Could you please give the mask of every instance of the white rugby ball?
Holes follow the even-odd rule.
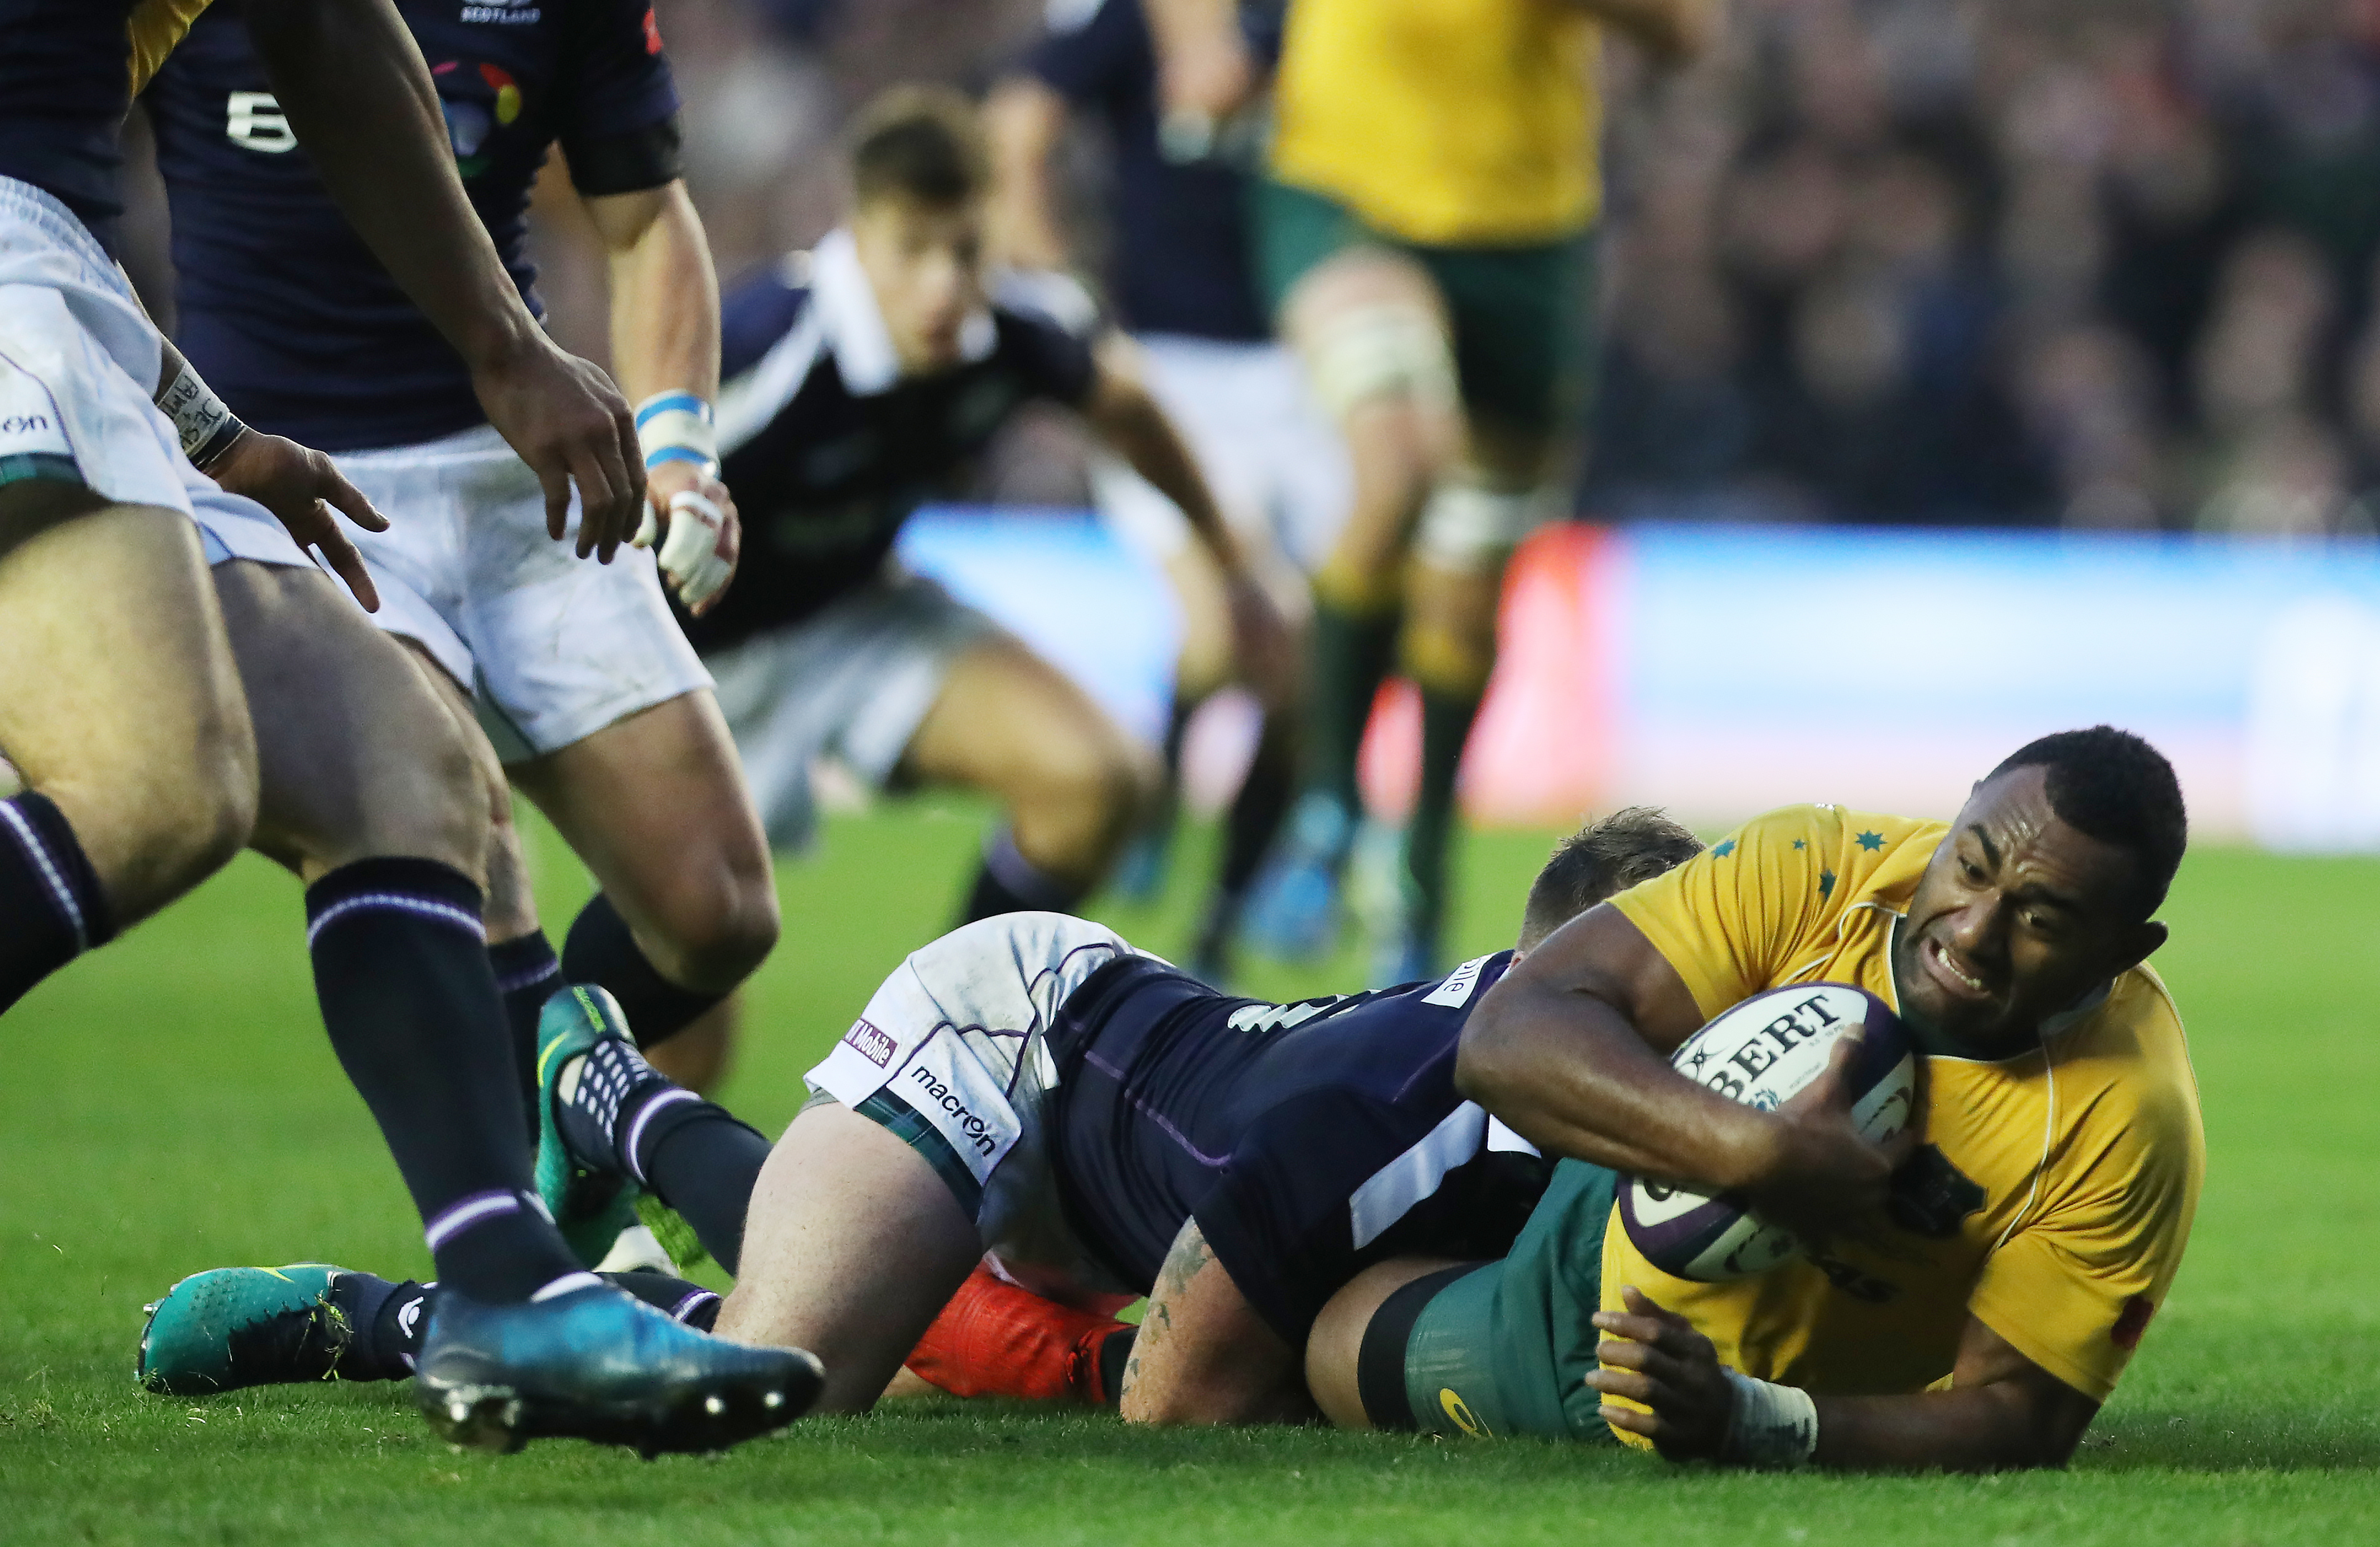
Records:
[[[1848,984],[1815,983],[1767,991],[1720,1014],[1682,1045],[1672,1058],[1673,1068],[1712,1090],[1761,1110],[1774,1110],[1824,1073],[1837,1040],[1854,1029],[1864,1032],[1849,1078],[1853,1120],[1864,1137],[1881,1142],[1909,1126],[1915,1091],[1917,1054],[1900,1018],[1876,996]],[[1762,1223],[1733,1195],[1717,1196],[1630,1177],[1621,1192],[1621,1219],[1637,1250],[1651,1263],[1674,1277],[1713,1283],[1751,1277],[1801,1256],[1803,1248],[1790,1231]]]

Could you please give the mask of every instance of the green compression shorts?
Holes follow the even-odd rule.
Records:
[[[1430,273],[1450,311],[1459,387],[1466,410],[1504,427],[1540,433],[1574,432],[1582,423],[1594,366],[1593,301],[1596,244],[1591,231],[1548,243],[1490,247],[1432,246],[1408,242],[1378,233],[1333,201],[1311,190],[1260,179],[1252,190],[1258,276],[1269,306],[1276,315],[1296,281],[1318,263],[1350,246],[1378,246],[1410,256]]]
[[[1358,1355],[1358,1387],[1367,1415],[1376,1427],[1476,1437],[1524,1434],[1610,1444],[1615,1438],[1599,1414],[1601,1395],[1585,1384],[1600,1335],[1588,1320],[1600,1307],[1600,1265],[1604,1234],[1612,1211],[1618,1176],[1609,1169],[1565,1160],[1507,1257],[1496,1262],[1462,1265],[1424,1276],[1390,1296],[1366,1330]]]

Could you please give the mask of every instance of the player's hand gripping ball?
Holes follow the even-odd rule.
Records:
[[[1680,1047],[1671,1063],[1681,1073],[1722,1094],[1764,1111],[1775,1110],[1825,1072],[1836,1042],[1848,1032],[1863,1033],[1847,1081],[1853,1123],[1864,1137],[1880,1144],[1909,1127],[1915,1092],[1917,1054],[1899,1017],[1876,996],[1846,984],[1819,983],[1772,990],[1747,999],[1712,1020]],[[1734,1195],[1717,1196],[1630,1177],[1621,1193],[1621,1221],[1637,1250],[1653,1265],[1674,1277],[1701,1282],[1722,1282],[1753,1276],[1801,1256],[1803,1246],[1791,1231],[1763,1223]]]

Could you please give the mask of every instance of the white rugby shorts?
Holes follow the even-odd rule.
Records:
[[[391,521],[386,533],[351,532],[383,595],[379,627],[421,643],[452,676],[475,690],[482,724],[504,761],[519,762],[574,743],[632,713],[711,684],[670,610],[651,552],[622,546],[609,566],[576,555],[577,494],[564,540],[548,537],[542,487],[493,427],[484,425],[421,445],[335,455],[339,469]]]
[[[190,514],[184,474],[189,469],[172,423],[151,401],[160,372],[161,341],[125,279],[87,227],[55,198],[30,185],[0,177],[0,484],[28,477],[78,481],[112,503],[159,506]]]
[[[1187,442],[1225,517],[1235,530],[1261,533],[1304,572],[1310,573],[1322,562],[1346,517],[1352,494],[1352,472],[1342,439],[1309,394],[1300,366],[1289,349],[1271,343],[1234,343],[1172,335],[1138,335],[1148,387]],[[1120,537],[1160,565],[1179,554],[1192,540],[1186,522],[1172,502],[1113,457],[1093,457],[1092,490],[1101,514]]]
[[[977,1224],[986,1251],[1014,1281],[1054,1299],[1075,1304],[1141,1293],[1147,1286],[1122,1284],[1092,1259],[1065,1220],[1046,1132],[1047,1110],[1060,1075],[1044,1040],[1062,1004],[1094,971],[1123,956],[1142,955],[1106,927],[1062,914],[1024,911],[968,923],[912,954],[881,985],[839,1043],[807,1077],[808,1086],[893,1131],[930,1163]]]
[[[800,623],[759,634],[706,658],[771,844],[784,850],[806,847],[817,826],[810,770],[819,758],[832,756],[873,788],[885,783],[940,693],[953,662],[971,645],[1001,631],[990,618],[957,600],[937,582],[890,564],[875,577]]]

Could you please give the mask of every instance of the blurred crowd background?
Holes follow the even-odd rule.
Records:
[[[2374,530],[2380,493],[2380,0],[1732,0],[1724,44],[1689,73],[1659,75],[1618,44],[1607,50],[1609,203],[1602,262],[1605,368],[1580,504],[1597,517],[2351,533]],[[660,19],[687,102],[688,174],[726,281],[820,235],[839,213],[834,136],[845,116],[881,86],[913,78],[985,86],[1043,27],[1042,0],[660,0]],[[557,332],[582,352],[602,355],[601,279],[567,197],[540,199],[540,250]],[[1063,427],[1037,420],[986,472],[989,497],[1078,504],[1084,493]],[[1088,250],[1097,251],[1102,150],[1087,129],[1067,158]]]

